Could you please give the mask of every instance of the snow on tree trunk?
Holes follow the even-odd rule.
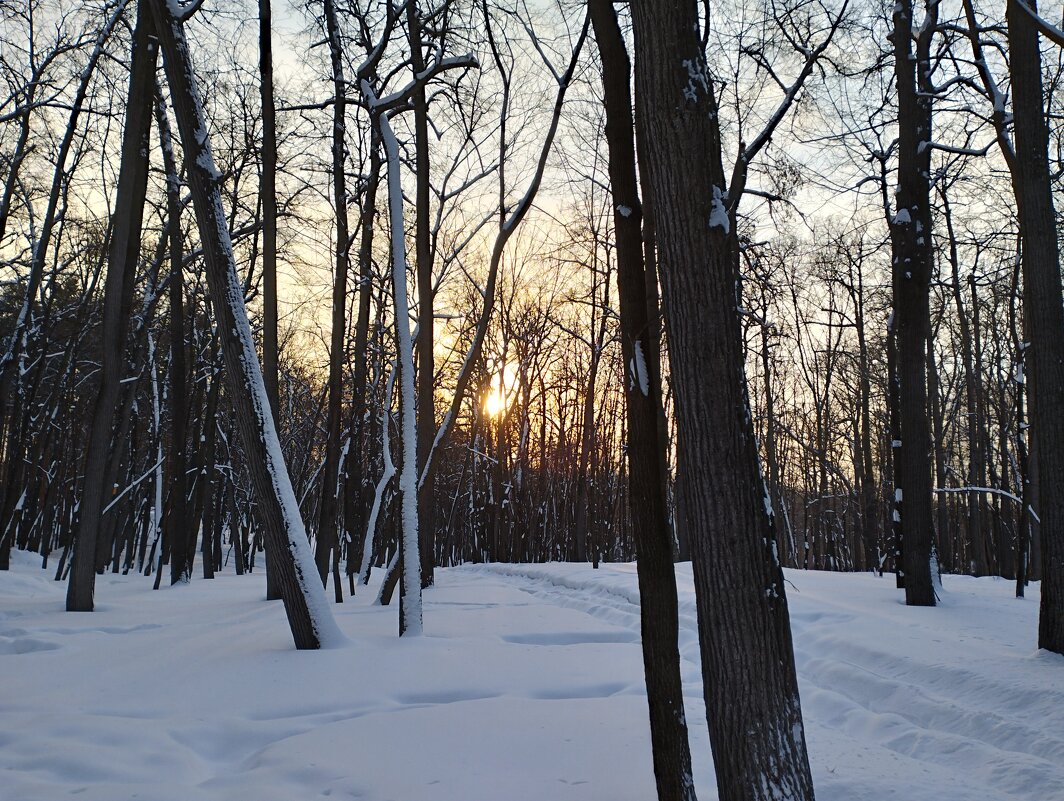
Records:
[[[203,247],[206,274],[221,339],[229,398],[233,408],[270,553],[276,556],[283,601],[297,649],[310,649],[339,644],[344,638],[335,624],[321,585],[279,443],[246,310],[242,284],[238,276],[219,187],[220,177],[209,145],[207,128],[182,25],[166,0],[149,0],[163,53],[165,70],[184,150],[190,188]]]
[[[379,129],[386,154],[391,238],[395,328],[398,351],[398,370],[400,390],[401,468],[399,482],[401,497],[402,542],[402,588],[400,598],[399,632],[401,636],[422,634],[421,571],[418,528],[418,476],[413,355],[409,319],[406,252],[399,147],[387,116],[382,114],[377,117]],[[364,82],[367,94],[373,93]]]

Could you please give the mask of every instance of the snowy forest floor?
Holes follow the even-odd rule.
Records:
[[[0,574],[0,800],[53,801],[73,795],[84,801],[233,801],[307,801],[318,798],[420,801],[643,801],[654,797],[634,565],[484,565],[442,570],[426,598],[424,638],[397,640],[395,608],[373,607],[374,585],[333,609],[351,644],[323,652],[294,651],[280,602],[264,602],[264,577],[230,575],[155,592],[144,577],[98,576],[95,614],[64,613],[64,590],[26,554],[13,554],[13,570]],[[971,801],[1064,799],[1064,658],[1035,650],[1038,586],[1017,601],[1010,581],[947,576],[940,608],[905,608],[892,577],[788,571],[792,624],[813,773],[819,801]],[[680,564],[679,574],[683,670],[698,794],[703,801],[716,797],[701,689],[690,564]]]

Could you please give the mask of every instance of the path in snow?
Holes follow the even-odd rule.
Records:
[[[947,577],[942,606],[934,610],[906,608],[889,577],[787,571],[789,600],[803,707],[819,799],[849,798],[1064,799],[1064,658],[1034,650],[1037,591],[1026,599],[1014,599],[1011,581]],[[543,601],[579,610],[612,624],[639,631],[639,609],[634,566],[616,564],[596,573],[571,565],[486,565],[465,569],[506,576]],[[694,600],[689,564],[678,566],[680,588],[680,636],[688,720],[705,735]]]
[[[63,587],[18,553],[14,570],[0,576],[0,801],[51,801],[69,795],[96,801],[204,801],[354,798],[405,801],[617,801],[653,798],[634,565],[481,565],[441,571],[426,599],[426,637],[398,641],[394,610],[370,606],[374,587],[335,609],[350,646],[317,653],[293,651],[280,605],[262,601],[263,576],[223,576],[153,593],[145,578],[100,576],[95,614],[63,613]],[[907,801],[1064,801],[1064,659],[1034,651],[1037,587],[1026,601],[1014,600],[1009,582],[947,577],[944,605],[936,609],[906,609],[890,578],[788,571],[792,620],[814,777],[820,801],[903,799]],[[690,566],[679,566],[682,665],[699,798],[715,797],[701,689]]]

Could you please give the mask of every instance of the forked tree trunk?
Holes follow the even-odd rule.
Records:
[[[684,455],[682,501],[692,549],[706,708],[720,801],[809,801],[813,796],[796,676],[783,572],[773,551],[774,530],[758,462],[758,451],[743,379],[743,357],[737,306],[737,240],[725,193],[717,103],[701,51],[698,8],[693,0],[632,4],[636,54],[636,100],[655,211],[679,439]]]
[[[184,150],[188,179],[202,243],[205,268],[224,358],[228,394],[235,416],[262,525],[272,554],[277,554],[278,577],[289,623],[297,649],[311,649],[343,640],[315,577],[314,564],[275,428],[244,303],[244,291],[237,272],[219,186],[220,177],[209,146],[206,123],[197,90],[188,47],[181,22],[175,19],[167,0],[148,0],[164,57],[164,65]]]

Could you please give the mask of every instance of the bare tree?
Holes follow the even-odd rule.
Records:
[[[775,537],[746,396],[737,306],[737,240],[726,190],[716,96],[703,58],[696,3],[681,1],[633,6],[637,114],[654,204],[679,439],[683,446],[682,515],[691,538],[706,707],[719,796],[723,801],[778,798],[813,799],[813,791],[806,750],[782,570],[774,552]]]
[[[175,15],[172,5],[162,0],[147,0],[161,45],[166,74],[184,150],[188,178],[204,252],[206,273],[221,339],[228,389],[267,539],[276,558],[282,596],[296,648],[307,649],[335,643],[342,639],[320,589],[314,583],[314,565],[273,420],[244,303],[244,291],[237,275],[228,225],[222,207],[218,172],[210,147],[181,16]],[[197,6],[192,4],[183,14],[191,14]]]

